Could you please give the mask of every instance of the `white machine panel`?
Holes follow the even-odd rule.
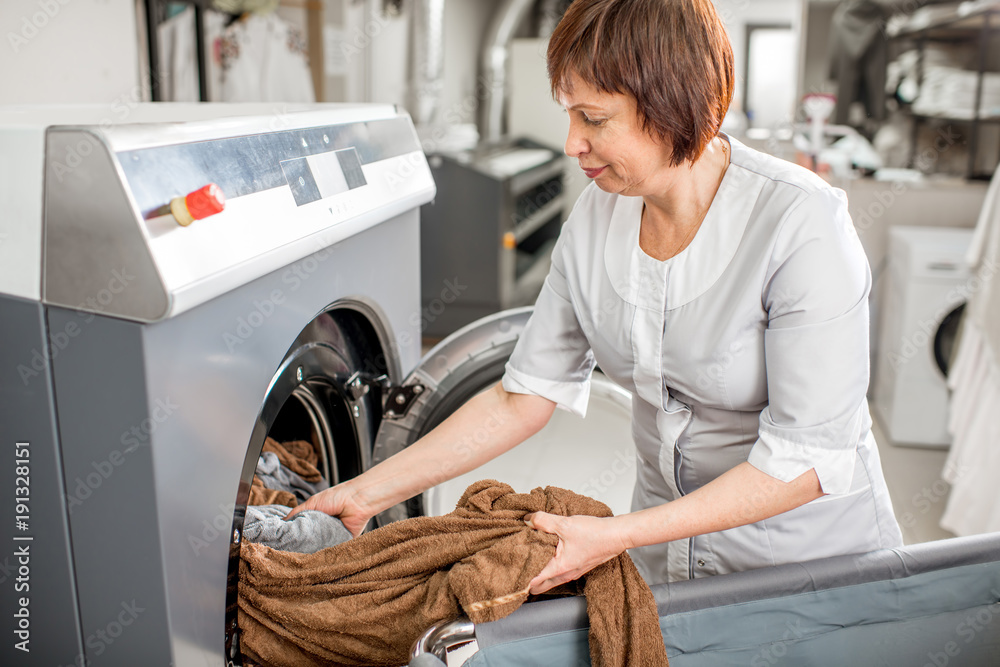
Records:
[[[41,299],[41,246],[42,184],[44,145],[44,130],[15,129],[0,127],[0,211],[4,212],[0,220],[0,294],[8,294],[36,301]]]
[[[97,126],[106,132],[120,134],[122,141],[137,142],[154,137],[161,143],[165,138],[150,131],[151,122],[169,130],[166,136],[171,142],[198,140],[218,136],[220,125],[209,131],[204,123],[190,122],[227,118],[231,127],[237,126],[234,118],[251,116],[263,119],[265,128],[273,131],[294,128],[321,113],[328,123],[332,116],[343,122],[395,117],[397,113],[392,105],[379,106],[256,104],[144,104],[111,109],[105,104],[66,105],[13,105],[0,108],[0,212],[0,293],[36,301],[41,299],[42,223],[45,141],[48,128],[61,125],[80,125]],[[62,164],[75,163],[81,157],[75,148],[61,157]]]
[[[881,351],[874,387],[875,408],[883,429],[892,442],[925,447],[947,447],[952,439],[947,429],[949,394],[942,368],[937,360],[936,345],[940,336],[947,339],[947,329],[953,325],[953,312],[964,304],[969,292],[970,275],[965,259],[973,230],[948,228],[895,227],[890,230],[889,283],[880,347]]]
[[[0,251],[9,262],[0,271],[0,291],[53,305],[109,314],[139,321],[154,321],[172,316],[335,243],[393,215],[425,204],[435,193],[431,174],[408,116],[387,105],[321,105],[303,111],[265,110],[260,106],[200,105],[152,105],[135,116],[155,121],[117,125],[99,120],[96,109],[48,110],[30,122],[25,113],[0,115],[0,129],[19,142],[7,141],[23,159],[2,161],[5,174],[26,165],[30,170],[18,187],[5,187],[0,199],[18,218],[16,243],[4,243],[12,234],[0,238]],[[182,227],[169,209],[170,201],[214,182],[225,196],[225,210]],[[129,288],[108,303],[97,301],[118,275],[128,278]],[[164,123],[170,118],[208,118]],[[214,117],[227,112],[240,118]]]

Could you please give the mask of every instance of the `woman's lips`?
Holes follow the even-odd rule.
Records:
[[[606,166],[601,167],[593,169],[582,168],[585,173],[587,177],[592,179],[595,178],[603,172],[606,168]]]

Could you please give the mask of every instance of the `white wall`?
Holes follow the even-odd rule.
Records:
[[[0,0],[0,104],[23,103],[96,103],[109,104],[119,101],[139,101],[138,52],[134,0]]]
[[[405,104],[407,73],[407,58],[409,47],[409,26],[408,3],[404,5],[404,13],[395,17],[385,15],[381,10],[382,0],[369,0],[363,5],[358,5],[350,17],[352,24],[349,29],[354,45],[362,44],[361,53],[352,52],[351,63],[357,63],[359,58],[363,60],[366,78],[363,88],[363,98],[351,101]]]
[[[744,83],[743,79],[746,55],[746,26],[752,24],[790,24],[797,44],[801,34],[802,7],[801,0],[714,0],[715,5],[728,30],[734,53],[737,82],[736,100],[733,105],[741,109],[744,96]]]
[[[351,87],[354,97],[348,101],[387,102],[406,106],[410,79],[409,52],[410,36],[409,15],[412,3],[404,3],[402,14],[396,17],[385,16],[381,11],[382,0],[368,0],[363,10],[349,13],[346,33],[351,46],[362,45],[355,56],[366,60],[365,85]],[[478,74],[478,61],[483,35],[493,14],[499,3],[480,0],[446,0],[443,33],[445,58],[440,113],[463,122],[475,122],[474,98]]]
[[[548,40],[540,38],[523,38],[513,40],[510,57],[510,93],[508,110],[509,130],[513,136],[530,138],[561,152],[564,147],[569,127],[569,116],[559,104],[552,99],[547,73],[545,58]],[[578,166],[575,160],[568,159],[564,184],[568,204],[565,215],[590,181]]]
[[[442,100],[442,109],[445,113],[450,112],[452,117],[460,118],[462,122],[475,122],[476,118],[477,86],[479,71],[479,56],[485,33],[496,9],[502,3],[479,0],[446,0],[445,29],[445,93]]]

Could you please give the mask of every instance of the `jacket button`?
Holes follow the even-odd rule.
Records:
[[[706,564],[705,560],[701,559],[698,559],[697,563],[699,567],[704,567]]]

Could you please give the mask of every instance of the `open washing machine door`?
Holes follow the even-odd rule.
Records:
[[[516,492],[527,492],[536,487],[551,485],[566,488],[605,502],[617,514],[629,512],[635,475],[635,456],[631,433],[631,395],[595,370],[587,418],[581,418],[558,409],[547,426],[519,446],[476,469],[437,486],[378,515],[378,525],[415,516],[444,514],[452,511],[467,486],[477,480],[491,478],[510,484]],[[372,461],[374,465],[397,453],[433,429],[469,399],[500,381],[507,361],[533,309],[528,307],[505,311],[483,318],[457,331],[430,350],[401,385],[390,388],[384,401],[383,418],[375,440]],[[483,430],[491,429],[490,415],[484,415]],[[475,433],[468,447],[475,448]]]

